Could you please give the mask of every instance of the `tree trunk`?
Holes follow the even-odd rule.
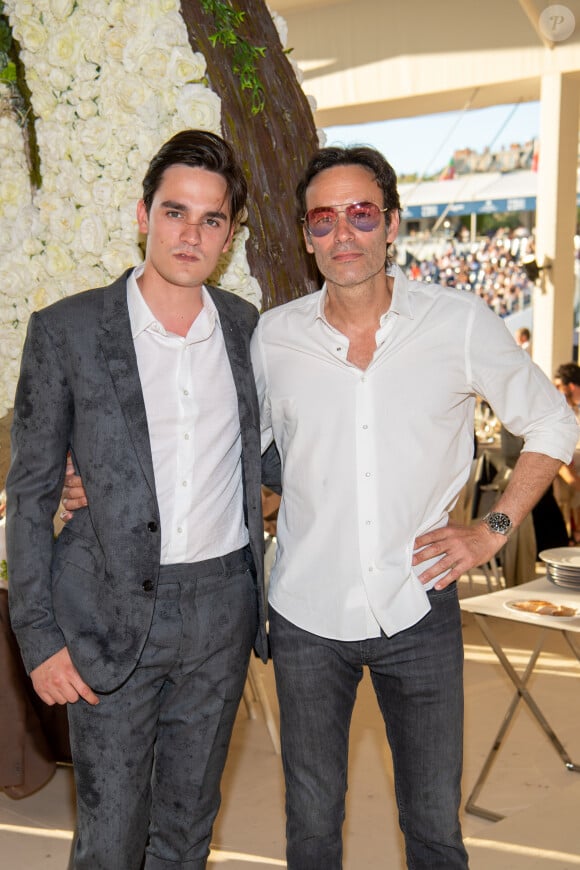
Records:
[[[246,246],[250,269],[262,288],[264,310],[319,288],[319,279],[313,258],[306,252],[297,213],[295,187],[307,162],[318,147],[316,131],[309,104],[284,53],[271,16],[263,0],[233,0],[232,7],[247,14],[237,33],[253,45],[266,47],[266,55],[256,61],[258,75],[264,87],[265,107],[259,114],[251,115],[251,92],[242,90],[239,78],[232,72],[232,52],[220,46],[213,47],[208,39],[215,31],[213,16],[203,13],[198,0],[181,0],[182,13],[193,50],[204,53],[211,88],[220,96],[222,103],[222,126],[224,138],[232,145],[245,172],[249,184],[248,225],[251,234]]]

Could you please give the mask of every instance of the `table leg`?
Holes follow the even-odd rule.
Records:
[[[572,771],[580,772],[580,766],[573,762],[526,687],[542,648],[546,630],[542,630],[535,648],[521,677],[515,670],[491,631],[485,617],[479,614],[473,614],[481,631],[516,688],[516,692],[506,712],[501,726],[485,761],[474,787],[465,804],[466,811],[492,821],[500,821],[504,816],[478,806],[475,802],[495,761],[503,740],[520,700],[523,700],[546,734],[567,768]],[[576,657],[580,662],[580,656],[572,644],[570,639],[566,637]]]

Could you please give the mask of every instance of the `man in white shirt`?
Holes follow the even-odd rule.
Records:
[[[247,183],[229,145],[212,133],[190,130],[176,134],[151,161],[137,208],[138,228],[147,238],[145,262],[108,286],[72,296],[34,314],[30,321],[15,404],[11,467],[7,481],[9,591],[12,624],[35,689],[45,703],[67,704],[77,795],[76,870],[202,870],[206,865],[213,822],[220,803],[220,780],[252,647],[267,658],[262,578],[263,524],[261,513],[259,414],[248,344],[259,314],[246,300],[206,284],[245,210]],[[52,519],[59,502],[68,449],[89,497],[54,542]]]
[[[346,787],[349,725],[363,666],[368,665],[393,755],[398,806],[409,868],[449,870],[468,867],[459,821],[463,726],[462,635],[455,581],[463,572],[492,558],[574,451],[577,424],[562,398],[484,303],[472,294],[407,280],[387,255],[398,231],[400,206],[394,171],[379,153],[369,148],[326,148],[313,157],[297,190],[306,245],[326,280],[323,289],[263,314],[252,340],[252,357],[261,407],[263,449],[274,439],[283,465],[282,500],[277,523],[278,553],[270,580],[270,640],[280,706],[287,811],[288,867],[292,870],[338,870],[342,865],[342,828]],[[470,528],[448,526],[448,514],[466,480],[472,459],[475,395],[483,396],[510,430],[525,438],[525,446],[508,486],[489,517]]]

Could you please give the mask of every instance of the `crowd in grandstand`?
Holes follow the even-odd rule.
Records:
[[[410,278],[439,284],[473,292],[482,297],[493,310],[502,317],[524,309],[532,300],[533,283],[529,280],[523,267],[523,260],[534,256],[533,239],[521,230],[500,229],[493,236],[484,238],[472,243],[458,238],[446,239],[427,259],[421,259],[420,249],[415,256],[407,255],[406,271]]]

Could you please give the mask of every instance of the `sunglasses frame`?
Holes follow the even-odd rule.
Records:
[[[306,231],[311,237],[322,238],[328,235],[337,226],[339,214],[344,213],[348,223],[360,232],[372,232],[379,226],[380,217],[375,225],[367,229],[361,228],[354,223],[349,216],[348,210],[354,207],[367,206],[372,206],[377,209],[379,214],[384,214],[390,210],[387,208],[381,208],[375,203],[368,200],[356,202],[340,204],[336,206],[321,206],[308,210],[301,220],[305,227]],[[334,214],[334,222],[330,225],[326,231],[321,233],[313,232],[309,224],[308,219],[309,214],[320,211],[327,211]]]

